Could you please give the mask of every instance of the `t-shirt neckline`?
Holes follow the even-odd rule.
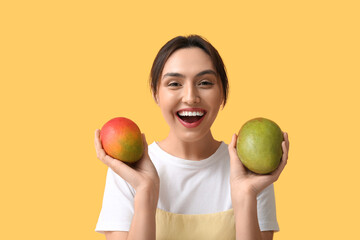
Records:
[[[203,168],[207,166],[212,164],[214,161],[218,161],[221,155],[225,153],[227,149],[226,144],[222,141],[217,150],[212,155],[207,158],[200,160],[190,160],[177,157],[172,155],[165,151],[160,147],[156,141],[154,141],[151,145],[154,149],[159,160],[165,160],[167,164],[171,164],[187,168]]]

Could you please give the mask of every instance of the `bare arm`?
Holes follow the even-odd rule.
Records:
[[[267,231],[261,232],[258,222],[257,213],[257,202],[256,195],[251,194],[245,194],[238,198],[238,201],[234,203],[234,207],[236,227],[236,239],[240,239],[273,240],[273,231]]]
[[[124,231],[106,231],[105,234],[106,239],[109,240],[126,240],[128,235],[128,232]]]
[[[147,239],[152,240],[150,239],[155,239],[156,234],[155,233],[156,226],[155,225],[155,217],[157,200],[153,196],[151,191],[143,190],[145,191],[138,192],[135,197],[134,206],[134,214],[129,232],[114,231],[112,232],[105,232],[106,240],[119,240],[142,239]],[[154,199],[156,203],[155,205]]]
[[[286,133],[284,133],[284,140],[282,144],[283,152],[282,160],[279,166],[275,171],[268,175],[261,175],[253,174],[244,167],[237,155],[235,146],[236,144],[236,135],[233,136],[232,141],[229,145],[229,149],[231,168],[230,172],[231,194],[235,216],[236,232],[236,240],[270,240],[273,236],[273,232],[261,232],[258,222],[257,213],[257,195],[264,189],[278,179],[287,162],[289,145],[288,137]]]
[[[136,193],[134,199],[134,213],[129,232],[123,231],[113,231],[105,232],[106,240],[155,240],[156,234],[155,216],[159,193],[159,178],[156,170],[148,155],[147,144],[144,135],[143,137],[144,149],[145,147],[144,156],[136,163],[131,167],[126,164],[107,155],[103,149],[99,137],[99,130],[96,130],[95,135],[95,145],[98,158],[131,185],[135,189]]]
[[[262,240],[273,240],[273,236],[274,232],[272,231],[263,231],[261,232]]]
[[[127,240],[128,239],[156,239],[156,228],[155,219],[156,209],[158,197],[153,195],[152,191],[148,190],[136,194],[135,198],[134,207],[134,214]]]

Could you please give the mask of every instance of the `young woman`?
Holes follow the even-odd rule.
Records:
[[[98,158],[109,167],[107,177],[102,208],[96,228],[97,232],[105,233],[107,240],[144,239],[253,239],[272,239],[274,231],[279,231],[276,215],[273,184],[278,178],[287,163],[289,144],[287,135],[284,131],[283,152],[282,161],[277,169],[269,175],[257,175],[250,172],[244,167],[238,157],[235,149],[237,136],[233,134],[231,142],[228,146],[223,142],[214,139],[210,129],[221,106],[226,104],[228,89],[228,81],[223,61],[215,48],[200,36],[193,35],[186,37],[179,36],[166,43],[160,50],[154,61],[151,73],[151,86],[154,98],[170,128],[169,134],[164,140],[147,145],[144,134],[143,138],[145,150],[144,156],[132,167],[110,157],[103,150],[99,137],[100,130],[95,131],[95,145]]]

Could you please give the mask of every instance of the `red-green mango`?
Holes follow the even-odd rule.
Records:
[[[143,156],[144,149],[141,132],[139,128],[132,120],[122,117],[118,117],[110,120],[101,128],[100,135],[100,139],[103,147],[106,153],[110,156],[116,159],[120,160],[124,162],[133,163],[139,160]]]
[[[238,156],[247,169],[253,172],[260,174],[268,174],[275,170],[279,165],[282,155],[282,147],[283,135],[279,126],[274,122],[268,119],[259,117],[260,118],[255,118],[248,121],[242,126],[238,134],[237,143],[236,147]]]

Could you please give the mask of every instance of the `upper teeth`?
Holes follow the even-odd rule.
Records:
[[[193,111],[183,111],[179,112],[179,115],[182,116],[203,116],[204,114],[203,112]]]

